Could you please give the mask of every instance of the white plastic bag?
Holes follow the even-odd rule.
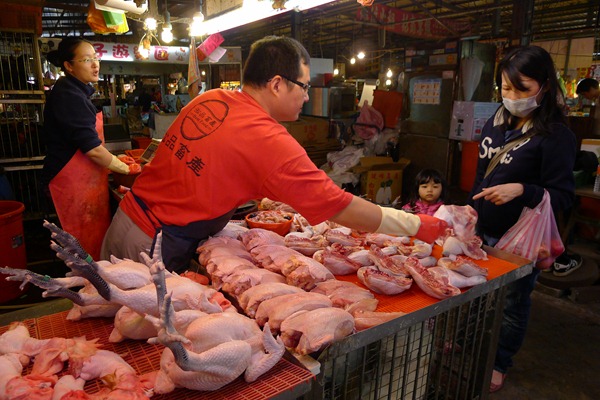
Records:
[[[549,193],[545,191],[543,199],[535,208],[531,209],[527,207],[524,208],[516,224],[507,231],[498,242],[495,247],[523,257],[533,261],[538,268],[545,269],[550,267],[556,258],[564,252],[564,247],[557,226],[551,206]]]

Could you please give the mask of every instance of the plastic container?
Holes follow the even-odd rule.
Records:
[[[27,266],[27,260],[23,229],[23,222],[22,215],[25,208],[23,203],[15,201],[3,201],[0,201],[0,266],[6,267],[25,269]],[[22,282],[10,282],[5,280],[5,275],[0,274],[0,304],[20,296],[23,292],[19,287]]]
[[[259,211],[250,213],[246,215],[245,220],[249,228],[259,228],[269,230],[274,232],[284,237],[290,231],[293,220],[293,214],[285,212],[277,211],[270,211]],[[269,214],[277,213],[281,214],[282,218],[286,219],[282,222],[267,223],[255,221],[254,218],[261,216],[259,215],[265,213],[271,213]]]

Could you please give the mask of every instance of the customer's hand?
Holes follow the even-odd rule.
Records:
[[[481,192],[473,196],[473,201],[481,198],[491,202],[496,205],[501,205],[509,202],[515,198],[521,196],[524,191],[523,185],[520,183],[510,183],[493,186],[488,188],[484,188]]]

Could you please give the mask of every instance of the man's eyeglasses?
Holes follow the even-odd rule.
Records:
[[[85,58],[83,59],[75,60],[71,60],[71,62],[75,62],[75,61],[84,63],[88,64],[94,62],[98,62],[98,64],[101,60],[98,58]]]
[[[310,83],[305,84],[293,79],[292,79],[280,74],[280,76],[288,81],[297,85],[301,87],[305,93],[307,93],[311,86]]]

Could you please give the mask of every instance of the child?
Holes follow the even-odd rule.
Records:
[[[447,185],[440,172],[434,169],[424,169],[417,174],[411,195],[410,201],[402,207],[403,210],[411,213],[433,215],[438,209],[442,205],[447,201]]]

